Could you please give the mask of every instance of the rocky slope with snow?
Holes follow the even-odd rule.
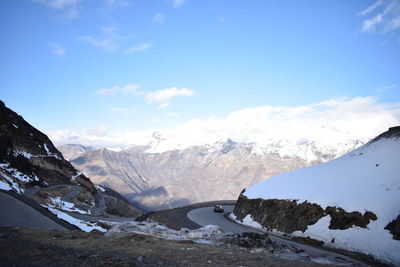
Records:
[[[275,176],[258,183],[245,189],[240,196],[234,210],[234,217],[239,221],[279,233],[285,233],[295,236],[309,237],[317,240],[324,241],[325,245],[369,254],[381,260],[395,264],[400,264],[400,242],[399,238],[400,226],[400,127],[394,127],[357,149],[339,158],[329,162]]]
[[[109,211],[116,213],[124,213],[131,216],[140,214],[137,210],[132,209],[123,198],[114,192],[109,195],[105,189],[93,184],[91,180],[72,166],[55,147],[48,137],[29,124],[20,116],[6,107],[4,103],[0,101],[0,189],[15,192],[26,197],[31,198],[57,215],[66,218],[64,211],[90,214],[91,213],[105,214]]]

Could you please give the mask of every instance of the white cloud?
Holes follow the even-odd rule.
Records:
[[[153,20],[154,23],[158,23],[160,24],[164,23],[165,19],[165,14],[158,12],[160,13],[158,13],[154,15],[152,20]]]
[[[113,107],[112,106],[111,111],[124,114],[130,115],[135,114],[135,111],[127,108],[119,107]]]
[[[58,12],[67,18],[73,18],[77,16],[80,2],[80,0],[31,0],[34,2],[40,3],[49,8]]]
[[[58,56],[64,56],[65,54],[65,50],[60,44],[56,43],[50,43],[50,46],[52,50],[52,53]]]
[[[285,140],[295,144],[301,140],[314,140],[323,144],[333,145],[353,139],[369,140],[390,127],[400,125],[400,103],[386,104],[379,104],[374,97],[360,97],[349,99],[345,98],[335,99],[308,105],[290,107],[284,106],[267,106],[247,108],[233,112],[226,117],[218,118],[214,116],[201,119],[194,119],[172,129],[157,129],[161,134],[164,140],[164,149],[170,149],[178,147],[182,148],[194,145],[209,144],[230,138],[238,142],[256,142],[263,144]],[[123,147],[134,144],[148,144],[154,131],[126,131],[111,135],[106,135],[106,131],[87,132],[82,134],[70,131],[57,131],[48,133],[51,139],[57,144],[68,143],[79,143],[88,145],[112,147]]]
[[[364,10],[359,12],[358,15],[366,16],[367,15],[371,15],[370,17],[364,20],[362,25],[361,32],[368,33],[380,33],[385,34],[396,31],[400,29],[400,2],[395,0],[391,0],[393,1],[388,1],[385,5],[383,1],[379,1]],[[382,6],[383,10],[379,8]],[[380,11],[378,13],[373,11]]]
[[[143,52],[147,50],[151,47],[152,47],[152,43],[151,42],[147,42],[134,46],[130,47],[125,50],[124,49],[124,54],[130,54],[138,52]]]
[[[364,10],[357,13],[357,15],[364,16],[368,14],[374,10],[378,7],[384,3],[380,0],[376,2],[368,7]]]
[[[181,6],[187,2],[187,0],[169,0],[169,1],[174,8],[177,8]]]
[[[116,86],[109,88],[104,88],[96,91],[95,93],[102,96],[112,96],[118,93],[121,93],[126,95],[129,94],[139,95],[143,94],[142,92],[138,90],[140,87],[140,85],[134,84],[128,84],[122,87]]]
[[[94,128],[88,129],[86,133],[91,136],[99,137],[103,137],[107,136],[108,128],[106,125],[100,125]]]
[[[171,87],[166,89],[154,91],[147,94],[146,96],[146,100],[149,104],[154,102],[159,103],[159,108],[164,108],[170,105],[170,103],[171,99],[180,96],[193,96],[194,94],[194,90],[186,89],[188,88],[183,88],[179,89],[175,87]]]

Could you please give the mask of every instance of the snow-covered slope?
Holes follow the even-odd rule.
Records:
[[[388,131],[374,139],[365,145],[339,158],[329,162],[285,173],[260,182],[246,189],[242,195],[248,199],[266,199],[295,200],[299,203],[307,202],[316,204],[325,209],[330,206],[341,208],[348,212],[358,211],[362,214],[367,211],[373,212],[378,219],[370,222],[366,228],[356,227],[340,230],[329,229],[331,219],[330,215],[325,214],[317,223],[309,226],[305,232],[297,231],[291,234],[306,236],[325,241],[329,245],[371,254],[376,257],[393,263],[400,264],[400,240],[395,240],[393,235],[389,231],[384,229],[391,222],[395,220],[400,214],[400,127],[393,127]],[[330,242],[334,239],[334,243]]]

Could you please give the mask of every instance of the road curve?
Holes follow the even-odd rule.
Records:
[[[280,245],[295,247],[298,251],[303,250],[306,258],[307,258],[311,261],[322,262],[344,265],[361,266],[368,266],[361,262],[341,254],[300,243],[278,236],[268,233],[268,235],[273,242]],[[208,225],[210,224],[219,226],[224,232],[238,233],[249,232],[266,233],[240,225],[224,217],[223,213],[217,213],[213,212],[213,207],[205,207],[203,208],[194,209],[187,213],[187,217],[194,222],[202,226]],[[224,206],[225,212],[232,212],[234,206]]]
[[[58,224],[31,207],[22,202],[17,199],[12,197],[5,193],[0,192],[0,226],[14,226],[35,228],[46,229],[67,230],[66,228]]]

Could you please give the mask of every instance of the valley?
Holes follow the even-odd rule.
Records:
[[[393,128],[353,152],[323,164],[317,164],[340,154],[324,154],[314,148],[314,155],[325,155],[310,162],[299,156],[291,157],[268,153],[259,153],[255,145],[240,144],[230,140],[213,144],[157,153],[151,153],[139,147],[131,147],[117,152],[106,149],[95,149],[72,145],[64,146],[72,163],[68,162],[48,138],[1,102],[0,137],[0,191],[2,212],[0,216],[0,257],[2,264],[16,266],[65,264],[70,266],[87,265],[125,265],[154,266],[154,264],[170,266],[203,266],[236,263],[258,266],[318,266],[327,264],[356,266],[396,264],[397,259],[389,248],[380,254],[373,250],[362,251],[341,245],[341,240],[337,237],[337,249],[348,249],[355,252],[332,251],[325,237],[311,235],[300,239],[302,235],[292,236],[292,240],[284,233],[287,225],[298,227],[286,215],[286,202],[294,202],[290,205],[293,219],[308,222],[302,216],[310,217],[308,213],[295,211],[295,194],[286,188],[286,200],[272,200],[283,203],[274,216],[267,219],[284,217],[278,225],[263,222],[258,218],[265,218],[264,210],[259,210],[259,206],[270,202],[268,194],[257,197],[255,204],[247,199],[246,192],[252,192],[254,186],[276,180],[276,174],[300,167],[306,167],[293,172],[302,172],[356,157],[362,158],[381,149],[380,142],[395,142],[389,148],[383,147],[390,155],[396,153],[398,138],[398,127]],[[373,170],[387,170],[385,174],[395,187],[397,179],[389,175],[397,171],[399,164],[395,161],[381,160],[373,166]],[[370,205],[372,211],[366,210],[363,221],[354,224],[363,228],[383,216]],[[382,230],[392,234],[394,239],[380,239],[382,247],[391,244],[397,246],[396,220]],[[349,220],[348,213],[342,211],[339,205],[338,210],[342,217],[327,207],[325,212],[341,222]],[[226,214],[216,214],[211,210],[214,204],[223,204]],[[397,202],[389,201],[390,197],[384,201],[395,211]],[[355,231],[352,225],[342,228]],[[164,209],[160,211],[145,212],[152,209]],[[358,220],[357,213],[351,212],[352,216]],[[242,190],[237,202],[237,190]],[[306,232],[307,226],[297,229]],[[312,190],[301,193],[305,197]],[[95,175],[93,179],[88,178],[91,173]],[[371,233],[377,229],[371,227]]]
[[[282,147],[277,140],[268,146],[261,147],[256,144],[237,143],[229,139],[212,144],[208,144],[156,153],[154,150],[169,140],[164,140],[158,135],[154,135],[154,139],[146,146],[131,146],[117,152],[105,148],[94,150],[90,148],[82,147],[76,153],[70,153],[78,145],[64,145],[58,147],[62,153],[68,153],[71,163],[80,171],[89,177],[96,183],[113,189],[124,195],[134,205],[143,210],[155,210],[172,208],[193,203],[213,200],[236,199],[243,189],[262,180],[281,173],[316,164],[335,158],[359,146],[362,142],[349,139],[347,143],[341,146],[319,147],[316,141],[293,146],[294,154],[286,154],[287,146]]]

